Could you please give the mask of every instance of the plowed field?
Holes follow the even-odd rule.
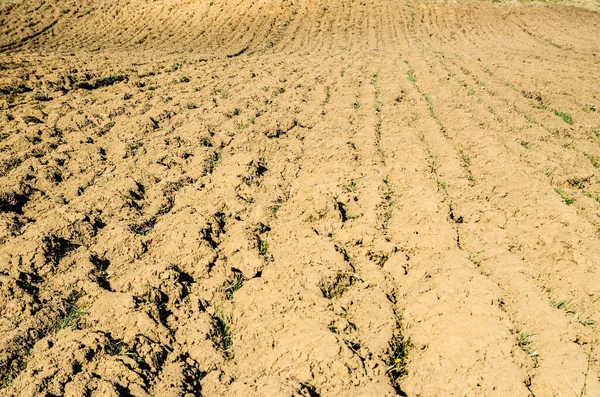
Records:
[[[574,4],[368,0],[200,0],[0,1],[0,396],[600,396],[600,18],[598,1]]]

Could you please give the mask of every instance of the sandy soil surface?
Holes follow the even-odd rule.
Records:
[[[578,2],[588,9],[544,3],[438,2],[382,0],[212,0],[11,1],[0,1],[0,396],[600,396],[600,42],[599,2]]]

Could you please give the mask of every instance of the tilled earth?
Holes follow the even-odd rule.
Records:
[[[11,1],[0,2],[0,392],[1,396],[599,396],[600,248],[600,16],[591,2],[582,8],[534,3],[437,2],[380,0],[326,2],[317,0]]]

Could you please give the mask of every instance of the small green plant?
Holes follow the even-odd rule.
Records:
[[[535,368],[539,367],[538,353],[532,350],[533,337],[536,334],[530,333],[526,333],[518,329],[516,331],[516,343],[518,347],[522,350],[531,358],[533,363],[533,367]]]
[[[231,359],[234,357],[231,326],[232,320],[232,314],[226,314],[222,311],[219,313],[214,315],[212,320],[213,324],[213,328],[209,335],[209,337],[213,343],[223,354],[226,359]]]
[[[559,117],[563,119],[564,122],[570,125],[573,125],[573,121],[572,117],[569,113],[557,110],[554,110],[554,114]]]
[[[124,356],[133,358],[137,362],[139,363],[144,361],[143,357],[132,351],[128,350],[124,347],[123,341],[119,340],[115,341],[111,341],[109,345],[105,347],[105,351],[112,356],[119,356],[123,357]]]
[[[469,88],[468,91],[468,95],[470,96],[474,96],[475,94],[475,89],[473,88]]]
[[[87,314],[78,304],[76,300],[71,303],[67,302],[67,309],[59,324],[59,329],[61,330],[70,327],[76,329],[81,329],[85,324],[83,316]]]
[[[243,121],[239,121],[237,124],[237,128],[240,130],[242,130],[246,129],[251,125],[248,123]]]
[[[529,350],[529,346],[532,342],[532,338],[534,335],[517,330],[517,335],[516,340],[518,347],[519,347],[525,351]]]
[[[459,149],[459,153],[461,157],[462,166],[465,171],[467,179],[472,186],[475,182],[475,180],[470,169],[471,164],[471,160],[468,154],[463,149]]]
[[[14,380],[18,375],[20,371],[16,371],[16,370],[12,368],[11,367],[0,383],[0,390],[7,388],[11,385]]]
[[[358,102],[354,102],[353,106],[355,110],[356,109],[359,109],[360,107],[360,103]]]
[[[466,152],[462,149],[459,149],[459,153],[461,157],[462,162],[464,167],[468,167],[471,166],[471,162],[470,158]]]
[[[526,149],[530,149],[531,146],[529,142],[525,141],[521,141],[520,143],[522,147],[523,146]]]
[[[13,159],[7,164],[7,168],[10,170],[13,170],[17,168],[21,165],[21,161],[17,159]]]
[[[391,206],[395,203],[392,201],[394,193],[393,189],[391,188],[391,184],[387,175],[383,180],[383,182],[386,188],[385,195],[384,193],[383,199],[387,202],[389,206]]]
[[[409,374],[406,367],[409,350],[412,346],[410,338],[406,338],[398,333],[393,336],[389,344],[390,352],[388,363],[387,372],[395,385],[397,380]]]
[[[407,73],[407,77],[410,82],[414,84],[416,84],[416,76],[414,75],[414,71],[410,70]]]
[[[345,186],[345,190],[348,192],[353,192],[356,190],[356,186],[357,186],[356,180],[352,179],[348,184],[348,185]]]
[[[597,202],[600,203],[600,195],[586,191],[584,191],[583,194],[587,197],[593,199]]]
[[[334,278],[328,281],[320,281],[319,287],[324,297],[328,299],[333,299],[340,298],[343,294],[354,282],[355,278],[352,273],[344,272],[339,272]]]
[[[425,94],[424,97],[429,106],[430,110],[430,112],[434,113],[434,105],[433,100],[429,95]]]
[[[154,91],[158,88],[154,86],[151,86],[147,88],[149,89],[147,90],[152,91]]]
[[[560,196],[567,205],[570,205],[574,203],[575,202],[575,198],[570,197],[565,191],[560,188],[556,188],[555,190],[557,194],[561,195]]]
[[[277,214],[277,213],[281,207],[282,207],[286,200],[282,197],[278,197],[273,203],[270,207],[272,213],[275,218]]]
[[[232,299],[234,292],[238,290],[242,287],[244,282],[244,278],[242,272],[236,269],[232,269],[232,274],[230,278],[224,282],[223,287],[225,294],[227,299]]]
[[[167,73],[168,71],[168,73],[176,71],[181,68],[181,64],[177,63],[175,64],[173,64],[171,68],[166,70]]]
[[[268,251],[268,243],[259,236],[257,236],[257,240],[258,250],[260,254],[261,255],[265,257]]]
[[[214,151],[208,158],[206,162],[204,173],[206,175],[212,174],[212,173],[220,161],[221,159],[221,155],[219,151]]]
[[[238,195],[237,197],[239,198],[247,204],[251,204],[255,201],[253,197],[247,196],[243,196],[239,194]]]
[[[592,131],[598,139],[599,137],[600,139],[600,129],[593,129]]]

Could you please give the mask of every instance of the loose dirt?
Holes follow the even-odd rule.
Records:
[[[600,396],[600,15],[598,2],[578,2],[579,8],[557,4],[372,0],[331,2],[319,0],[199,0],[19,1],[0,2],[0,396]]]

